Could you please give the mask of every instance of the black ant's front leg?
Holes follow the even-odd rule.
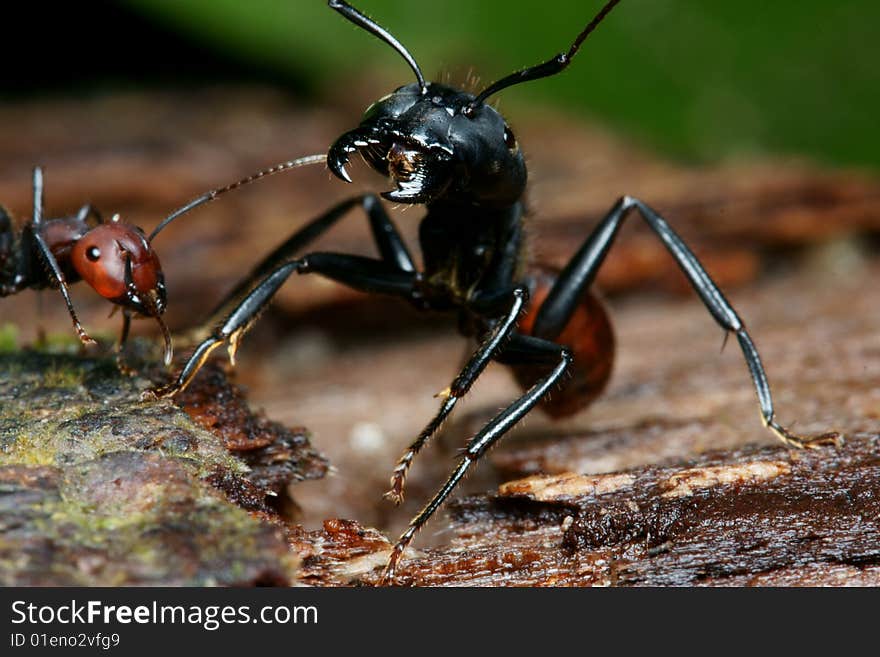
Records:
[[[357,256],[333,253],[313,253],[278,266],[250,290],[209,336],[198,345],[173,383],[149,391],[146,395],[154,397],[170,397],[183,390],[191,381],[213,351],[226,342],[230,360],[234,366],[236,351],[242,338],[287,279],[293,274],[316,273],[360,291],[400,296],[412,300],[418,293],[416,286],[418,275],[414,272],[408,272],[384,261]]]
[[[495,360],[508,364],[546,365],[551,370],[526,392],[486,424],[468,443],[461,454],[461,458],[456,468],[438,492],[412,521],[393,547],[383,578],[383,583],[393,582],[397,563],[417,532],[443,503],[464,476],[471,465],[545,397],[548,393],[562,378],[572,361],[572,356],[568,349],[552,342],[538,338],[512,333],[509,340],[497,354]]]
[[[775,411],[767,378],[757,350],[741,319],[690,249],[659,214],[638,199],[626,196],[620,199],[596,228],[559,276],[537,314],[532,333],[537,336],[552,339],[563,329],[574,311],[581,293],[593,281],[613,242],[624,219],[635,209],[657,235],[672,255],[715,320],[724,330],[735,333],[757,392],[763,423],[780,439],[793,447],[812,447],[839,442],[839,433],[827,433],[813,437],[798,436],[775,421]]]
[[[402,276],[406,281],[404,292],[395,282],[389,285],[395,292],[410,297],[415,293],[412,288],[416,269],[405,243],[378,198],[372,194],[357,196],[344,200],[305,224],[255,266],[212,311],[206,324],[219,327],[198,345],[174,383],[151,390],[149,396],[170,397],[183,390],[217,347],[228,340],[230,358],[233,362],[238,342],[280,286],[294,271],[323,273],[331,278],[338,274],[337,280],[363,290],[369,283],[367,271],[396,280]],[[316,254],[296,261],[295,257],[298,253],[339,221],[352,209],[359,206],[367,213],[373,239],[383,260],[372,260],[351,256],[348,265],[328,265],[324,260],[331,258],[344,259],[350,257],[336,254]],[[314,268],[326,266],[326,272]]]
[[[221,300],[210,314],[211,318],[219,317],[257,283],[282,264],[293,259],[305,248],[344,217],[352,209],[360,205],[367,215],[373,239],[383,260],[401,271],[414,272],[415,268],[412,258],[403,240],[378,197],[372,193],[357,196],[344,200],[305,224],[268,255]]]
[[[391,488],[384,496],[398,505],[402,502],[407,472],[414,458],[424,445],[438,430],[458,402],[468,391],[510,336],[528,298],[528,291],[523,287],[517,287],[504,297],[509,297],[509,308],[505,316],[495,324],[482,341],[478,348],[465,363],[458,375],[448,387],[437,396],[443,397],[440,409],[400,458],[391,476]]]

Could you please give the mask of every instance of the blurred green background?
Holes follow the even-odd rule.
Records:
[[[567,112],[594,118],[635,140],[679,157],[703,161],[770,153],[799,155],[833,164],[848,164],[880,169],[880,38],[880,3],[876,0],[624,0],[590,38],[565,74],[513,88],[496,97],[511,121],[542,119],[541,109],[551,103]],[[91,0],[65,3],[22,3],[3,36],[7,61],[0,76],[0,101],[55,94],[79,96],[123,90],[249,83],[278,85],[306,103],[365,105],[413,76],[396,53],[328,8],[325,0]],[[448,72],[452,81],[464,81],[472,71],[485,84],[512,71],[544,60],[564,49],[601,6],[603,0],[439,0],[358,0],[357,5],[393,32],[413,52],[428,77]]]
[[[513,118],[536,103],[557,103],[571,111],[591,115],[637,139],[681,157],[712,159],[767,152],[802,155],[830,163],[880,167],[880,52],[877,29],[880,24],[880,3],[875,0],[727,0],[624,0],[590,38],[572,68],[557,78],[530,83],[502,94],[502,109]],[[382,67],[402,83],[411,81],[411,73],[391,50],[342,19],[319,0],[121,0],[127,6],[272,79],[300,86],[321,96],[351,77]],[[394,33],[414,54],[428,77],[446,69],[461,80],[470,66],[485,83],[511,71],[544,60],[563,49],[601,6],[602,0],[434,0],[360,0],[355,4]]]

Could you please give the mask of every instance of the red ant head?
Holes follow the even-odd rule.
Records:
[[[73,266],[82,279],[105,298],[129,311],[134,311],[141,315],[156,318],[165,339],[165,364],[169,364],[172,357],[171,335],[161,317],[166,307],[166,288],[158,257],[142,231],[137,227],[120,223],[117,215],[111,223],[103,223],[90,230],[75,243],[70,255]]]
[[[158,257],[139,228],[114,221],[98,225],[76,242],[71,252],[71,261],[78,274],[102,296],[116,304],[145,316],[158,317],[164,312],[166,305],[166,289]]]

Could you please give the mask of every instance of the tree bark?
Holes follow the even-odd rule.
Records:
[[[855,585],[878,586],[880,576],[880,437],[852,436],[845,447],[793,452],[783,447],[746,449],[712,454],[672,467],[653,466],[604,475],[539,475],[503,484],[494,495],[461,499],[450,507],[453,535],[447,547],[426,550],[406,561],[396,583],[418,585],[636,586]],[[305,582],[336,583],[377,582],[376,570],[366,570],[382,560],[390,547],[369,532],[360,537],[355,527],[328,522],[323,531],[305,537],[318,552],[299,574]]]
[[[291,508],[288,486],[295,481],[323,476],[327,462],[311,447],[303,430],[291,431],[251,414],[239,393],[214,369],[182,399],[191,415],[172,402],[141,402],[140,394],[150,382],[146,378],[121,375],[112,359],[29,351],[0,354],[0,582],[5,586],[287,584],[294,578],[298,563],[286,547],[284,511]]]

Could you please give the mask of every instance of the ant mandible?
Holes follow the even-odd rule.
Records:
[[[419,272],[399,233],[375,194],[348,199],[305,225],[266,258],[217,307],[229,310],[211,335],[198,345],[174,382],[153,392],[168,397],[185,388],[213,350],[227,343],[231,362],[241,338],[276,292],[292,274],[318,274],[358,290],[402,297],[421,309],[459,313],[464,334],[478,336],[479,346],[443,394],[439,410],[403,455],[393,472],[388,498],[401,502],[408,466],[492,360],[512,367],[525,392],[488,422],[468,443],[448,480],[409,525],[393,547],[383,581],[392,581],[398,561],[414,536],[456,487],[471,465],[537,404],[555,416],[569,415],[585,407],[603,390],[609,377],[614,353],[614,340],[607,314],[589,290],[625,218],[635,210],[665,245],[716,322],[738,340],[755,387],[764,424],[780,439],[794,448],[837,442],[836,432],[807,438],[794,434],[776,421],[769,385],[759,354],[740,317],[686,244],[657,212],[636,198],[625,196],[617,201],[561,272],[527,272],[524,261],[523,198],[527,176],[522,151],[506,120],[485,100],[509,86],[559,73],[567,67],[585,39],[620,0],[610,0],[576,38],[568,51],[540,64],[506,76],[475,95],[442,84],[426,82],[414,58],[389,32],[342,0],[328,0],[331,8],[397,50],[413,70],[418,81],[401,87],[369,106],[357,128],[342,135],[328,150],[327,165],[342,181],[352,181],[345,168],[352,153],[360,153],[370,166],[393,181],[395,188],[380,195],[390,201],[427,207],[418,231],[424,266]],[[379,259],[319,251],[297,257],[297,252],[356,206],[367,214]],[[561,387],[551,402],[547,395],[557,386]]]

